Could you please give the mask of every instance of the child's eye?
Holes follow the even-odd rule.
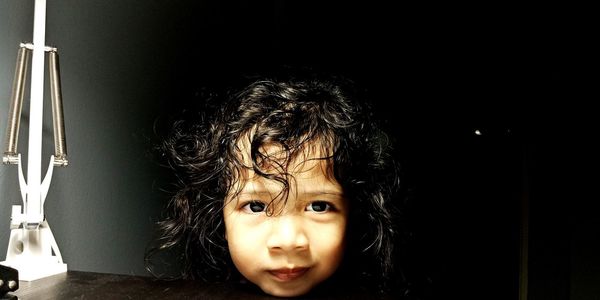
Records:
[[[320,213],[327,212],[333,210],[333,206],[330,204],[324,201],[314,201],[307,205],[306,210],[306,211],[310,211]]]
[[[247,203],[241,208],[245,211],[249,213],[259,213],[264,211],[266,207],[266,204],[262,202],[258,201],[251,201]]]

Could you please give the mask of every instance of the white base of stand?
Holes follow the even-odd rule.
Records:
[[[58,263],[54,260],[55,261],[47,260],[37,260],[24,258],[23,260],[19,261],[14,261],[8,262],[6,261],[0,262],[0,264],[16,269],[18,272],[19,280],[26,281],[33,281],[50,276],[67,272],[67,264],[62,263]]]
[[[2,264],[15,269],[19,272],[19,280],[27,281],[31,281],[58,274],[63,273],[67,271],[67,264],[63,263],[62,258],[47,222],[43,222],[37,229],[23,229],[25,228],[12,229],[6,259]]]

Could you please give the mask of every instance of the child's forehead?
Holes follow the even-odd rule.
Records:
[[[327,175],[331,169],[331,158],[330,150],[325,148],[320,141],[318,139],[307,141],[302,144],[300,148],[294,149],[287,149],[282,144],[273,142],[260,145],[257,149],[265,159],[260,162],[260,166],[263,171],[284,173],[290,173],[296,176],[303,174],[303,176],[314,176],[322,174]],[[240,138],[237,143],[238,152],[236,155],[246,167],[254,166],[251,155],[251,138]],[[245,178],[253,178],[252,174],[246,174]],[[250,173],[254,173],[250,167]]]
[[[289,184],[290,191],[303,193],[310,191],[316,192],[331,191],[330,193],[342,193],[340,185],[333,175],[331,159],[324,159],[318,147],[304,147],[293,155],[285,166],[283,166],[277,162],[269,162],[258,166],[262,172],[273,174],[280,178],[284,178]],[[243,193],[255,193],[258,191],[268,193],[272,196],[281,192],[282,184],[277,180],[271,179],[257,172],[252,166],[249,150],[243,152],[245,168],[241,169],[240,175],[234,183],[234,188]],[[266,154],[276,158],[283,156],[282,151],[286,151],[281,145],[271,144],[262,147]]]

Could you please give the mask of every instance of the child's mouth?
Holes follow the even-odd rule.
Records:
[[[306,273],[309,269],[310,268],[306,268],[302,267],[303,268],[292,268],[294,269],[285,268],[273,270],[271,270],[268,272],[274,276],[274,277],[280,281],[290,281],[300,277]]]

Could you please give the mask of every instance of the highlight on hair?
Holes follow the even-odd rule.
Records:
[[[243,178],[244,169],[252,168],[257,175],[280,182],[285,193],[290,182],[283,165],[279,173],[262,167],[279,161],[268,156],[261,150],[264,145],[279,145],[288,160],[300,154],[307,147],[318,145],[323,156],[332,165],[331,173],[342,187],[350,205],[344,261],[337,273],[343,273],[345,278],[353,279],[368,285],[380,286],[393,270],[393,245],[398,232],[393,200],[399,185],[397,166],[390,154],[391,145],[385,133],[378,127],[368,104],[358,97],[351,84],[344,81],[291,80],[285,81],[261,80],[251,84],[241,91],[230,95],[222,106],[212,111],[205,111],[197,120],[176,122],[160,148],[169,167],[177,175],[177,190],[169,202],[166,218],[159,223],[160,236],[155,247],[147,252],[147,265],[151,270],[153,254],[163,251],[176,251],[181,264],[180,277],[210,281],[224,281],[239,276],[228,254],[222,210],[228,194],[239,192],[234,190],[236,181]],[[245,165],[240,156],[239,144],[242,140],[250,145],[251,166]]]

